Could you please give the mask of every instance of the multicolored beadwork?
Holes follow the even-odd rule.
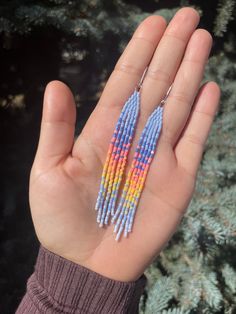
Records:
[[[112,223],[116,222],[114,232],[117,233],[116,240],[118,241],[120,237],[123,230],[126,238],[129,232],[131,232],[135,213],[145,181],[148,171],[156,149],[158,140],[162,128],[163,106],[158,106],[153,112],[149,118],[144,129],[142,133],[137,147],[135,153],[132,164],[127,177],[121,198],[116,211],[112,218]]]
[[[124,105],[119,118],[109,147],[107,156],[103,170],[98,196],[95,208],[98,212],[97,217],[97,221],[100,227],[108,223],[110,215],[114,215],[115,206],[126,163],[129,150],[131,145],[139,112],[140,102],[140,94],[138,90],[135,90]]]
[[[165,97],[157,108],[153,112],[149,118],[142,133],[133,158],[132,164],[127,176],[120,200],[117,207],[117,200],[120,186],[123,177],[128,155],[134,135],[136,125],[140,107],[140,90],[146,73],[148,68],[146,68],[136,89],[126,102],[122,110],[116,125],[114,133],[110,143],[105,163],[103,169],[100,187],[95,207],[97,211],[97,221],[100,227],[107,225],[111,216],[111,222],[115,224],[114,231],[117,234],[115,239],[118,241],[123,231],[125,238],[131,232],[135,214],[144,185],[150,165],[153,159],[162,127],[163,113],[163,106],[170,92],[172,85],[169,89]]]

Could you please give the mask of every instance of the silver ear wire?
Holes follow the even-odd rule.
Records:
[[[160,107],[163,107],[166,102],[167,99],[170,93],[173,86],[173,83],[169,88],[165,96],[161,101],[160,103]]]
[[[148,67],[146,67],[138,84],[136,88],[137,91],[140,91],[141,88],[146,74],[148,69]]]

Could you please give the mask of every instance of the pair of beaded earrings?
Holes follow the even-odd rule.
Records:
[[[114,233],[117,233],[115,240],[118,241],[123,231],[125,238],[131,232],[135,214],[148,171],[155,152],[162,126],[163,112],[163,106],[169,94],[171,87],[169,89],[165,97],[149,117],[140,137],[138,144],[136,148],[131,167],[128,173],[122,193],[118,205],[116,206],[120,185],[122,180],[129,151],[134,135],[135,129],[140,107],[140,91],[147,69],[146,68],[136,89],[126,102],[122,110],[114,131],[113,137],[112,137],[103,169],[100,187],[95,207],[98,212],[97,217],[97,221],[100,227],[107,225],[111,215],[112,217],[111,222],[115,224]]]

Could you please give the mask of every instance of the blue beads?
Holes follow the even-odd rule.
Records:
[[[97,211],[97,221],[100,227],[107,225],[111,215],[111,223],[115,224],[114,228],[115,238],[118,241],[123,231],[126,238],[132,230],[136,211],[151,163],[154,157],[162,127],[163,115],[163,106],[171,89],[170,87],[165,97],[157,108],[151,114],[141,134],[138,144],[136,148],[131,167],[126,178],[122,193],[117,205],[117,201],[120,187],[123,177],[128,155],[133,139],[140,108],[140,83],[137,91],[136,89],[126,102],[122,110],[114,131],[109,147],[101,178],[100,187],[95,207]]]
[[[118,194],[120,183],[122,179],[128,153],[133,137],[139,112],[140,100],[140,94],[136,89],[126,102],[123,108],[115,129],[113,136],[111,140],[106,160],[103,170],[100,186],[95,208],[98,212],[97,217],[97,221],[100,227],[102,227],[104,223],[107,224],[109,219],[110,214],[114,214],[114,210],[115,204]]]
[[[125,228],[125,237],[130,231],[131,233],[135,213],[144,184],[147,172],[153,158],[155,150],[157,145],[157,141],[159,137],[162,124],[163,107],[158,107],[152,114],[149,118],[143,131],[136,149],[136,154],[133,160],[130,172],[128,175],[128,182],[126,181],[125,187],[126,187],[123,191],[115,216],[113,216],[112,220],[113,224],[116,221],[114,233],[117,233],[116,240],[118,240],[124,228]]]

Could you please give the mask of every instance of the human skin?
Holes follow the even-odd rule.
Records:
[[[69,88],[61,81],[53,81],[48,84],[45,91],[39,144],[31,171],[30,180],[30,203],[32,218],[38,239],[43,246],[54,253],[112,279],[123,281],[136,281],[152,261],[160,253],[175,231],[185,213],[194,191],[197,172],[207,138],[219,103],[220,89],[216,83],[209,82],[200,87],[201,82],[212,44],[211,35],[204,29],[196,29],[199,21],[199,14],[193,8],[181,8],[167,26],[165,20],[159,16],[149,16],[140,24],[117,63],[104,89],[99,101],[78,138],[74,140],[76,109],[73,96]],[[145,69],[149,65],[141,90],[141,111],[134,140],[127,164],[129,170],[137,142],[148,117],[166,93],[173,81],[173,87],[164,107],[163,128],[158,144],[157,152],[151,164],[137,210],[132,231],[127,238],[121,237],[120,241],[115,241],[114,225],[110,224],[100,229],[96,220],[97,213],[94,209],[99,188],[102,170],[111,138],[122,107],[137,85]]]

